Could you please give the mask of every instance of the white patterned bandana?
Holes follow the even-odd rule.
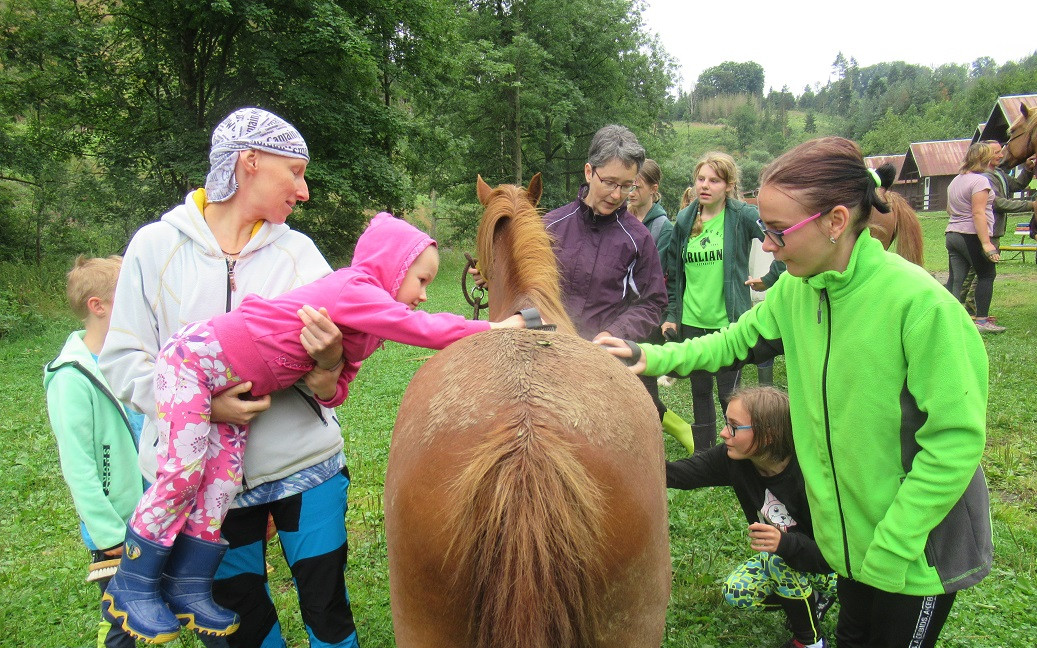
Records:
[[[209,157],[210,167],[205,186],[207,199],[211,202],[222,202],[234,195],[238,187],[235,172],[237,153],[244,150],[256,149],[288,157],[309,160],[308,148],[303,138],[296,128],[275,114],[258,108],[251,107],[237,110],[222,121],[213,132]]]

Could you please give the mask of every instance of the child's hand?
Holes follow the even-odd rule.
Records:
[[[753,290],[760,292],[766,291],[767,287],[762,278],[755,278],[751,276],[743,283],[748,286]]]
[[[317,363],[318,367],[330,372],[341,365],[343,356],[341,331],[328,316],[327,308],[321,307],[319,311],[306,304],[297,312],[304,326],[300,333],[300,341],[305,350]]]
[[[303,380],[307,387],[320,399],[324,401],[330,401],[335,395],[337,388],[337,383],[345,363],[341,359],[336,366],[329,370],[322,369],[318,366],[313,369],[309,372],[303,375]]]
[[[642,374],[646,368],[646,360],[642,352],[635,360],[634,355],[634,351],[626,341],[615,337],[604,337],[599,339],[595,339],[594,343],[602,347],[608,352],[628,365],[631,371],[636,374]]]
[[[248,425],[253,418],[270,407],[271,399],[269,395],[258,398],[242,398],[248,393],[252,386],[252,381],[246,381],[228,389],[213,397],[211,408],[211,421],[238,425]]]
[[[760,522],[749,524],[749,534],[751,541],[752,550],[773,553],[777,551],[781,536],[781,531],[773,525]]]

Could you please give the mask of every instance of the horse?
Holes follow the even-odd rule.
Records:
[[[1003,148],[1004,156],[1000,166],[1005,169],[1009,170],[1021,164],[1037,151],[1037,110],[1030,111],[1025,104],[1020,103],[1021,116],[1012,124],[1009,130],[1009,139]]]
[[[464,338],[432,356],[415,375],[403,396],[392,436],[385,483],[384,504],[391,607],[396,644],[402,648],[630,647],[659,647],[663,637],[671,576],[663,446],[657,413],[644,387],[624,366],[599,347],[578,337],[562,305],[559,275],[549,239],[536,206],[543,188],[538,173],[526,188],[506,184],[492,189],[479,177],[476,192],[485,209],[476,237],[480,271],[489,284],[491,319],[501,319],[525,307],[535,307],[557,330],[497,329]]]

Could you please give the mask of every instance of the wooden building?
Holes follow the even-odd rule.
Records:
[[[972,141],[968,139],[912,143],[905,157],[898,179],[897,191],[903,194],[915,209],[921,211],[941,211],[946,209],[947,199],[947,188],[953,178],[958,172],[966,152]]]
[[[978,128],[971,141],[972,143],[983,140],[995,140],[1003,144],[1008,141],[1008,129],[1021,115],[1020,105],[1026,105],[1030,111],[1037,109],[1037,94],[1029,94],[1025,95],[1000,96],[993,107],[988,120]]]

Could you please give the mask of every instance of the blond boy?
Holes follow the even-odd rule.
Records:
[[[138,467],[137,448],[140,426],[140,415],[125,409],[113,394],[98,367],[97,358],[107,334],[121,257],[91,258],[79,256],[68,276],[67,294],[71,310],[84,322],[84,328],[70,334],[57,358],[44,367],[44,380],[50,421],[56,437],[62,471],[71,493],[80,522],[80,531],[94,563],[121,556],[127,519],[143,493],[143,481]],[[97,645],[109,648],[132,648],[135,641],[120,628],[111,626],[102,619],[99,623]],[[103,593],[111,576],[96,580]]]

